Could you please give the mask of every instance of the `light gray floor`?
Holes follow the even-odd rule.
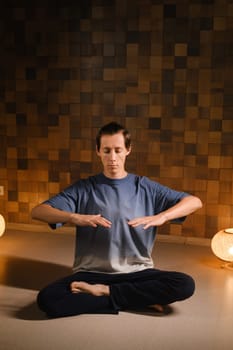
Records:
[[[209,247],[157,242],[153,257],[158,268],[178,270],[191,274],[196,281],[196,294],[190,299],[173,305],[174,312],[170,316],[162,317],[122,312],[118,315],[87,315],[51,320],[47,320],[35,305],[35,299],[39,288],[51,281],[70,272],[70,268],[72,264],[74,247],[74,238],[73,234],[53,233],[33,233],[21,231],[7,231],[0,240],[0,350],[40,350],[44,349],[69,350],[77,349],[88,350],[92,349],[119,350],[171,350],[191,349],[210,350],[227,350],[233,349],[233,271],[220,268],[221,262],[214,257]]]

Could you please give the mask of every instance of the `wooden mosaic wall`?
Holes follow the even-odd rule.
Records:
[[[131,130],[134,144],[133,152],[128,160],[128,170],[144,175],[176,189],[188,191],[202,198],[204,207],[186,221],[183,226],[167,223],[159,233],[210,238],[219,229],[233,226],[233,195],[232,191],[233,165],[233,0],[179,0],[114,0],[42,1],[38,6],[32,1],[8,1],[1,5],[0,24],[0,185],[4,186],[4,195],[0,197],[0,211],[10,223],[37,223],[30,218],[31,208],[77,179],[88,176],[100,170],[94,148],[94,139],[97,131],[104,123],[114,120],[124,124]]]

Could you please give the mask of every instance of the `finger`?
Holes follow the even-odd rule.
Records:
[[[140,223],[144,221],[146,221],[147,217],[136,217],[132,219],[127,222],[131,224],[137,223]]]
[[[101,220],[102,224],[108,225],[106,226],[111,226],[111,222],[108,220],[104,218],[102,218],[102,222]]]
[[[97,227],[97,223],[96,223],[92,221],[90,221],[89,224],[91,227]]]
[[[105,227],[109,227],[107,228],[111,227],[111,223],[112,224],[109,220],[105,219],[107,218],[101,217],[99,214],[98,217],[96,221],[94,223],[96,228],[97,224],[98,225]]]
[[[145,225],[144,226],[143,228],[147,228],[151,226],[151,220],[148,219],[150,218],[146,218],[142,217],[144,218],[136,218],[132,220],[129,221],[128,224],[133,227],[137,227],[141,225]]]
[[[138,219],[133,219],[129,221],[128,220],[128,224],[131,226],[132,226],[138,223]]]
[[[100,222],[103,226],[108,227],[110,227],[112,223],[110,223],[112,222],[107,219],[103,217],[102,216]]]
[[[135,221],[131,223],[129,223],[130,226],[135,227],[145,224],[145,222],[143,221]]]
[[[136,226],[136,222],[131,222],[133,221],[129,222],[128,221],[128,225],[134,227]]]
[[[142,228],[146,230],[148,228],[154,225],[151,224],[153,223],[148,223]]]
[[[137,227],[141,225],[141,223],[135,223],[129,226],[136,227]]]

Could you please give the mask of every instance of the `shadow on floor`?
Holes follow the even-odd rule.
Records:
[[[128,310],[129,313],[142,315],[147,316],[159,317],[163,317],[172,315],[176,312],[173,306],[169,305],[165,305],[163,306],[163,310],[162,312],[152,307],[147,307],[139,309],[132,310]]]
[[[0,256],[0,283],[4,285],[27,289],[38,290],[55,280],[64,276],[71,274],[72,270],[68,267],[48,262],[39,261],[9,256]]]
[[[70,274],[72,272],[70,268],[65,266],[60,265],[47,262],[33,260],[16,257],[8,256],[0,256],[0,284],[8,286],[17,288],[34,290],[38,291],[45,286],[50,283],[58,279]],[[13,316],[20,319],[31,320],[40,320],[47,319],[45,315],[39,310],[37,306],[36,301],[34,301],[17,311]]]
[[[14,317],[18,319],[25,320],[37,321],[42,320],[46,320],[48,319],[45,314],[39,309],[36,302],[33,302],[29,304],[18,310],[14,313]]]

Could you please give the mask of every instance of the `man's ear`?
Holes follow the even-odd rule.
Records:
[[[100,156],[100,154],[97,148],[97,145],[96,148],[96,152],[97,156]]]
[[[131,147],[131,145],[126,154],[128,156],[131,152],[132,148]]]

